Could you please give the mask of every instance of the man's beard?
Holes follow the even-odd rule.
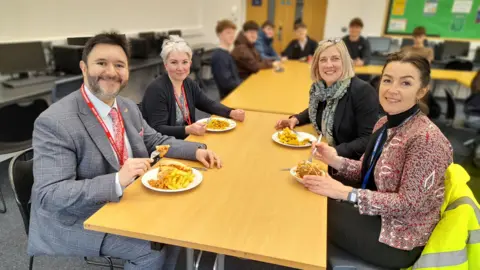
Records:
[[[95,96],[101,100],[111,100],[115,98],[120,92],[122,90],[127,86],[128,81],[122,83],[122,81],[120,77],[116,76],[92,76],[87,72],[87,76],[89,89]],[[101,88],[99,83],[100,79],[108,80],[112,80],[116,81],[120,83],[119,89],[116,91],[112,93],[108,93],[103,89]]]

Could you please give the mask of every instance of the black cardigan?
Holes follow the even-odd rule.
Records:
[[[379,110],[379,102],[377,94],[374,88],[366,82],[354,76],[345,95],[339,101],[335,112],[333,136],[336,143],[336,149],[339,156],[358,160],[365,151],[367,145],[374,126],[378,120]],[[307,109],[295,116],[298,120],[300,125],[311,123]],[[321,120],[323,111],[327,102],[322,102],[318,105],[317,116],[317,125],[321,128]]]
[[[155,79],[147,88],[141,105],[143,117],[150,126],[162,134],[172,136],[178,139],[183,139],[187,137],[185,126],[176,126],[176,103],[173,86],[167,73]],[[208,98],[194,81],[187,77],[184,81],[184,88],[189,107],[189,111],[192,122],[196,122],[195,113],[196,108],[202,111],[224,117],[228,117],[232,109]]]

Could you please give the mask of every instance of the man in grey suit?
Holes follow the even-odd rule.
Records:
[[[117,95],[127,85],[129,73],[128,66],[129,46],[125,36],[114,33],[102,33],[90,39],[85,46],[82,60],[80,64],[84,78],[84,85],[80,90],[73,93],[54,104],[41,114],[35,122],[33,138],[34,162],[33,160],[34,182],[31,200],[32,204],[28,244],[29,255],[110,256],[125,259],[125,269],[174,269],[179,249],[169,246],[159,251],[151,250],[149,241],[85,230],[83,226],[84,221],[108,202],[118,202],[121,198],[125,187],[150,168],[149,154],[159,145],[171,145],[167,156],[174,158],[197,160],[203,163],[206,167],[221,166],[221,162],[213,152],[205,149],[205,145],[177,140],[172,137],[163,136],[147,125],[135,103]]]

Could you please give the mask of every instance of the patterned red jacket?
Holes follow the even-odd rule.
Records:
[[[374,177],[377,191],[359,190],[358,206],[360,214],[371,215],[380,215],[382,224],[379,241],[397,249],[410,250],[418,246],[424,246],[428,240],[430,235],[440,218],[440,210],[444,197],[444,175],[447,168],[452,162],[452,149],[449,142],[435,124],[430,121],[423,113],[419,113],[403,125],[388,130],[386,143],[374,170]],[[358,161],[344,158],[342,166],[337,173],[348,179],[360,182],[363,157]],[[387,118],[383,117],[375,124],[374,131],[386,124]]]

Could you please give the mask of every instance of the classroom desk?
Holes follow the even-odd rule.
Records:
[[[30,101],[39,98],[48,98],[52,91],[55,85],[75,85],[75,89],[66,89],[65,92],[72,92],[76,90],[83,80],[83,75],[65,75],[63,76],[58,76],[55,81],[18,88],[9,88],[0,83],[0,107],[24,101]],[[142,59],[131,59],[129,68],[131,73],[130,76],[129,84],[121,93],[122,96],[131,98],[138,102],[142,98],[147,85],[155,76],[159,74],[163,64],[161,57],[152,57],[154,58]]]
[[[306,63],[295,61],[288,61],[284,63],[284,72],[276,72],[271,69],[267,69],[261,70],[257,73],[252,75],[247,79],[236,89],[221,102],[230,107],[253,111],[277,113],[290,115],[299,113],[308,107],[309,93],[312,82],[310,78],[310,66]]]
[[[262,70],[246,79],[243,83],[222,101],[223,104],[230,107],[253,111],[286,114],[290,115],[300,113],[308,107],[309,93],[312,81],[310,77],[310,66],[306,63],[295,61],[288,61],[284,63],[285,72],[275,72],[271,69]],[[465,86],[469,87],[476,73],[473,71],[460,71],[436,69],[432,69],[431,75],[433,80],[446,80],[455,81]],[[380,75],[382,70],[383,66],[372,65],[372,66],[355,67],[355,73],[359,74]]]
[[[455,70],[435,69],[431,69],[431,78],[434,80],[440,80],[455,81],[467,87],[470,87],[470,84],[476,74],[476,71],[459,71]],[[376,65],[369,65],[367,66],[355,67],[355,73],[357,74],[380,75],[384,66]]]
[[[205,143],[221,157],[224,164],[222,169],[211,169],[203,173],[204,180],[198,187],[188,192],[166,194],[148,190],[138,180],[126,189],[120,203],[109,203],[85,221],[84,226],[87,229],[207,251],[302,269],[326,269],[326,250],[327,198],[310,192],[289,175],[289,171],[279,171],[283,168],[288,168],[309,157],[310,149],[296,149],[284,147],[272,141],[271,136],[275,131],[273,127],[275,122],[282,115],[254,112],[247,112],[246,121],[237,125],[236,129],[225,133],[209,133],[202,137],[189,137],[188,140]],[[297,129],[316,134],[311,126],[304,126]],[[193,267],[193,255],[186,267]],[[185,162],[187,164],[199,166],[199,163]]]

